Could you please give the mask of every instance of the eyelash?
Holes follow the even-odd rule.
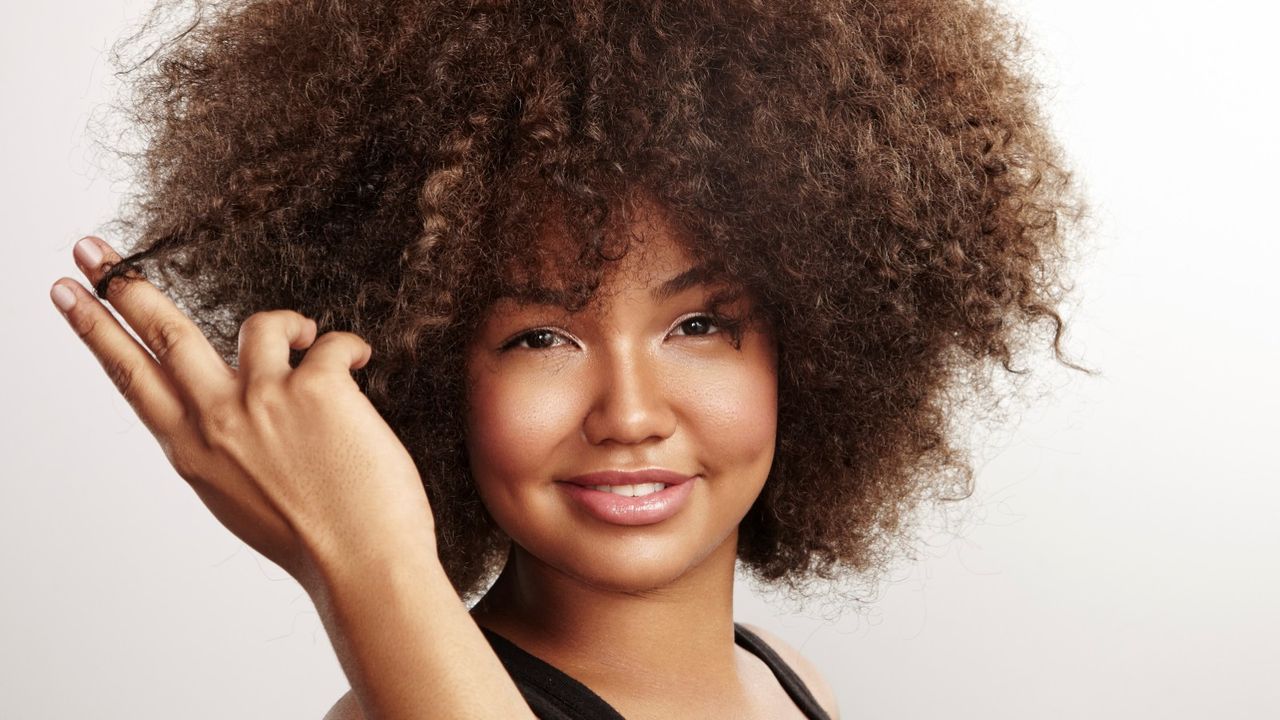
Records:
[[[548,347],[541,348],[519,347],[524,341],[539,333],[550,333],[564,340],[563,336],[550,328],[535,328],[524,332],[512,338],[501,346],[500,351],[504,352],[517,349],[536,351],[554,349],[555,345]],[[709,321],[716,330],[697,335],[688,335],[688,337],[704,337],[726,332],[730,326],[730,321],[726,318],[706,313],[698,313],[687,317],[678,322],[676,327],[681,327],[688,322],[701,319]]]

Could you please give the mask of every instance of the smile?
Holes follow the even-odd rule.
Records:
[[[698,478],[670,485],[659,483],[643,483],[631,485],[607,485],[585,486],[562,482],[557,483],[575,502],[578,507],[597,519],[615,525],[632,526],[656,524],[670,518],[686,505]]]
[[[667,485],[660,483],[646,483],[642,484],[622,485],[603,485],[589,486],[591,489],[606,492],[612,492],[616,494],[631,497],[638,497],[645,496],[663,490]]]

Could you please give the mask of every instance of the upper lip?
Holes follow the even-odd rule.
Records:
[[[668,486],[683,483],[695,477],[664,469],[656,468],[633,471],[613,470],[607,470],[588,473],[568,478],[564,482],[586,487],[601,485],[627,485],[653,483],[660,483]]]

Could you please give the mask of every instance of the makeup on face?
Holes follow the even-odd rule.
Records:
[[[491,516],[516,543],[548,565],[615,587],[640,587],[675,578],[729,537],[758,495],[771,468],[776,430],[776,352],[769,334],[737,324],[751,307],[745,295],[714,309],[725,287],[691,258],[670,228],[660,227],[628,255],[598,289],[597,302],[575,313],[557,305],[553,293],[531,298],[507,298],[494,305],[469,350],[467,448],[476,487]]]
[[[651,468],[646,470],[630,471],[610,470],[579,475],[559,482],[560,487],[593,516],[605,522],[621,525],[643,525],[661,522],[679,512],[689,497],[697,477],[663,469]]]

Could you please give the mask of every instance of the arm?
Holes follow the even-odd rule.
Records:
[[[359,563],[333,562],[322,564],[324,581],[312,596],[353,690],[335,705],[327,717],[331,720],[444,717],[533,718],[532,712],[449,582],[430,545],[418,544],[419,551],[406,548],[396,555]]]

